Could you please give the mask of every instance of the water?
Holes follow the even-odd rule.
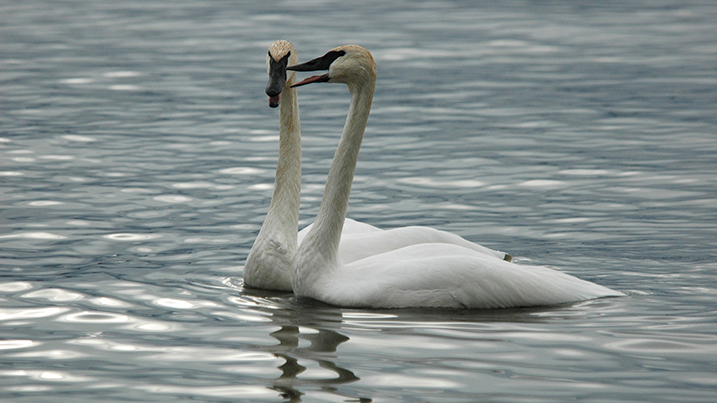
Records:
[[[717,400],[717,252],[717,160],[717,45],[717,8],[708,2],[450,2],[193,2],[98,1],[42,2],[2,2],[0,37],[0,400],[7,402],[188,402],[283,401],[396,402],[549,402],[575,400],[590,402],[712,402]],[[369,47],[380,66],[378,88],[357,171],[349,216],[385,228],[410,225],[434,226],[515,255],[521,264],[545,264],[629,294],[625,297],[543,309],[498,311],[370,310],[340,309],[280,294],[242,289],[240,268],[263,220],[271,195],[277,148],[277,112],[267,107],[265,57],[270,41],[291,39],[304,61],[346,42]],[[347,91],[339,86],[317,85],[300,91],[304,140],[304,178],[301,225],[311,223],[348,105]]]

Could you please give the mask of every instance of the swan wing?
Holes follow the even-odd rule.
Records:
[[[380,231],[343,233],[339,247],[339,256],[341,263],[345,264],[373,256],[404,248],[408,246],[420,244],[451,244],[463,247],[470,250],[504,260],[506,254],[469,241],[453,233],[434,229],[429,227],[411,226]]]
[[[431,243],[452,244],[499,258],[504,259],[506,254],[471,242],[455,234],[427,227],[416,226],[397,228],[385,230],[346,217],[338,250],[340,262],[345,264],[376,255],[403,248],[411,245]],[[300,244],[313,225],[313,223],[298,232],[298,244]]]
[[[343,306],[376,308],[431,307],[458,308],[477,308],[486,309],[554,305],[623,294],[543,266],[521,266],[461,246],[450,244],[416,244],[356,261],[339,267],[313,285],[310,296],[328,303]]]

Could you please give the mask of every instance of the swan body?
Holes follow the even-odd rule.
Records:
[[[345,219],[354,172],[374,93],[377,70],[370,52],[356,44],[336,48],[321,57],[302,64],[288,67],[290,71],[329,70],[326,74],[310,77],[298,83],[294,87],[318,82],[343,83],[349,87],[351,101],[347,120],[329,172],[322,202],[314,224],[299,235],[300,241],[293,263],[293,290],[296,295],[309,297],[337,306],[375,308],[439,307],[446,308],[504,308],[553,305],[624,294],[545,267],[516,265],[502,258],[503,254],[471,243],[456,235],[421,227],[410,227],[386,231]]]
[[[295,83],[295,72],[286,70],[288,64],[296,64],[298,60],[297,52],[291,42],[280,40],[270,44],[267,57],[267,70],[270,78],[266,88],[270,107],[280,107],[280,143],[275,182],[271,203],[264,223],[248,255],[244,268],[243,281],[247,287],[285,291],[292,291],[292,262],[297,248],[313,225],[308,226],[297,234],[300,200],[301,172],[301,134],[298,101],[296,90],[290,87]],[[471,243],[457,235],[428,228],[414,227],[385,230],[347,218],[344,223],[338,253],[342,262],[351,262],[368,256],[413,244],[432,242],[454,243],[502,258],[510,259],[509,255]]]
[[[294,293],[311,297],[330,304],[349,307],[384,308],[432,307],[441,308],[476,308],[485,309],[555,305],[620,294],[606,288],[542,266],[523,266],[512,263],[453,244],[426,243],[412,245],[385,253],[374,255],[345,264],[335,266],[321,274],[309,274],[301,278]]]

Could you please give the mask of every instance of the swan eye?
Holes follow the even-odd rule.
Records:
[[[345,56],[346,52],[342,50],[340,51],[331,51],[324,55],[324,58],[328,60],[328,64],[327,69],[334,61],[340,57]]]

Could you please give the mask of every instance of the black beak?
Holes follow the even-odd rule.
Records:
[[[331,51],[320,57],[297,65],[287,67],[287,70],[298,71],[313,71],[328,70],[333,62],[341,56],[345,55],[345,51],[341,50],[342,51]],[[328,74],[329,73],[318,76],[313,76],[293,85],[292,88],[316,82],[327,82],[330,78]]]
[[[269,80],[265,90],[266,94],[270,97],[269,104],[270,107],[274,108],[279,105],[280,97],[287,79],[287,73],[286,73],[288,62],[289,54],[288,54],[278,61],[275,61],[270,54],[269,61],[270,59],[269,74]]]

